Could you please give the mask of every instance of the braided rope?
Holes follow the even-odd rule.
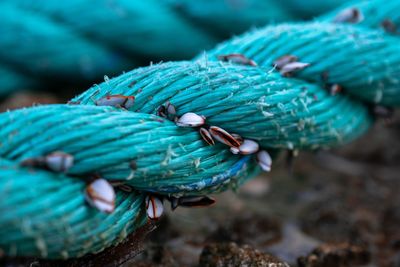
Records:
[[[400,100],[400,92],[396,80],[399,70],[400,50],[397,37],[373,28],[374,24],[368,24],[365,11],[364,26],[320,22],[269,26],[225,42],[196,61],[164,63],[137,69],[94,86],[65,105],[53,105],[33,107],[0,114],[0,226],[0,247],[9,256],[37,256],[51,258],[79,257],[87,253],[95,253],[118,242],[146,221],[144,195],[148,192],[177,196],[207,194],[235,188],[257,173],[259,169],[253,156],[233,155],[222,143],[211,147],[204,142],[196,130],[176,126],[173,122],[156,115],[159,107],[168,101],[176,105],[178,117],[190,111],[207,116],[207,123],[256,141],[265,149],[315,149],[332,147],[349,142],[366,132],[373,122],[367,104],[359,100],[398,107]],[[82,193],[87,178],[94,173],[109,180],[122,181],[136,190],[132,193],[117,192],[116,210],[110,214],[101,213],[87,205]],[[74,156],[74,164],[66,173],[60,174],[35,168],[22,167],[18,165],[25,160],[46,155],[55,151],[63,151]],[[296,78],[284,78],[270,67],[275,59],[288,54],[294,55],[311,66],[297,73]],[[96,102],[108,95],[136,96],[135,103],[126,110],[119,108],[95,106]],[[258,67],[214,61],[217,55],[241,53],[258,62]],[[341,84],[349,94],[330,95],[321,85],[325,82]],[[328,71],[328,81],[322,81],[320,76]],[[381,13],[381,18],[387,18],[387,14]],[[366,4],[361,10],[370,8]]]
[[[261,1],[257,0],[223,1],[225,0],[201,1],[175,0],[164,1],[152,0],[138,2],[125,0],[111,1],[103,0],[95,2],[88,0],[75,0],[60,2],[49,0],[34,1],[28,0],[6,0],[0,2],[0,71],[3,81],[0,87],[0,95],[6,94],[13,90],[33,87],[50,81],[74,84],[86,81],[92,81],[101,77],[106,73],[115,74],[143,63],[147,64],[149,60],[166,60],[187,59],[204,49],[210,48],[219,41],[243,32],[252,26],[263,25],[268,23],[292,20],[305,14],[293,12],[291,6],[295,7],[296,3],[292,1],[284,5],[278,0]],[[338,5],[344,0],[335,0],[321,6],[320,1],[309,1],[307,5],[320,13]]]

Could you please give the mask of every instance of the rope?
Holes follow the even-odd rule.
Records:
[[[74,85],[84,82],[89,82],[102,77],[104,73],[116,74],[139,65],[148,64],[148,60],[166,60],[187,59],[234,34],[242,33],[250,27],[264,25],[268,23],[293,20],[306,14],[299,12],[295,13],[296,3],[290,0],[286,4],[276,0],[261,1],[257,0],[230,1],[218,0],[204,2],[200,1],[174,0],[165,1],[151,0],[138,2],[125,0],[111,1],[103,0],[99,1],[79,0],[60,2],[48,0],[37,1],[23,0],[6,0],[0,2],[0,31],[2,35],[0,39],[0,71],[3,82],[0,86],[0,95],[6,95],[13,90],[51,85],[70,84]],[[344,0],[335,0],[321,6],[320,1],[308,1],[307,5],[320,12],[338,6]]]
[[[400,55],[397,37],[380,29],[374,29],[375,23],[368,23],[369,11],[383,4],[383,0],[360,5],[365,20],[360,25],[322,22],[333,19],[330,13],[318,22],[269,26],[250,32],[222,44],[192,62],[169,62],[136,69],[92,87],[66,104],[31,107],[0,114],[0,247],[6,255],[57,258],[79,257],[88,253],[96,253],[119,242],[147,221],[144,197],[150,193],[168,196],[196,196],[236,188],[260,171],[254,155],[233,155],[224,143],[209,146],[195,129],[177,126],[173,121],[157,115],[160,106],[168,101],[175,106],[178,117],[189,112],[204,115],[207,123],[256,142],[272,154],[280,149],[323,149],[347,143],[365,133],[374,121],[368,107],[377,103],[390,106],[400,106],[400,89],[397,83]],[[132,193],[117,190],[116,209],[110,214],[102,213],[86,204],[83,194],[87,182],[93,174],[115,182],[121,182],[134,188]],[[41,157],[60,150],[73,156],[74,163],[64,174],[20,165],[28,160]],[[290,77],[285,77],[270,65],[283,55],[293,55],[309,66]],[[99,106],[100,101],[111,95],[135,96],[135,102],[126,108]],[[218,56],[239,53],[256,62],[259,66],[244,65],[218,61]],[[338,84],[344,88],[344,93],[332,95],[323,87],[327,84]],[[373,18],[391,19],[396,26],[399,21],[382,11]]]

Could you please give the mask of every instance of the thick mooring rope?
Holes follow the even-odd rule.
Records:
[[[50,83],[67,83],[72,85],[101,78],[105,73],[116,74],[139,65],[148,64],[149,61],[189,59],[204,49],[208,49],[220,41],[245,31],[254,26],[261,26],[271,22],[279,22],[310,17],[308,10],[300,11],[297,1],[265,0],[242,0],[236,1],[214,0],[210,1],[164,0],[131,1],[127,0],[98,0],[95,4],[90,0],[74,0],[62,2],[50,0],[33,1],[29,0],[3,0],[0,4],[0,74],[2,81],[0,88],[0,97],[18,89],[26,89],[38,86],[44,87]],[[314,0],[309,0],[304,6],[320,14],[346,1],[343,0],[331,0],[324,4]]]
[[[350,4],[365,16],[359,24],[332,23],[338,12],[326,15],[320,22],[269,26],[246,34],[226,42],[194,61],[165,63],[137,69],[94,86],[67,104],[32,107],[0,114],[0,247],[7,256],[35,256],[49,258],[70,258],[98,252],[119,242],[147,221],[144,199],[148,193],[179,196],[202,195],[237,187],[260,171],[254,155],[233,155],[225,145],[219,143],[210,147],[194,128],[178,127],[175,122],[157,115],[160,106],[168,102],[175,106],[178,117],[189,112],[204,115],[208,125],[221,127],[227,131],[255,141],[270,152],[281,149],[316,149],[334,147],[351,141],[366,132],[373,122],[369,105],[400,106],[400,86],[397,79],[400,72],[400,49],[398,36],[378,28],[381,24],[369,22],[369,13],[374,21],[390,20],[393,25],[399,25],[400,20],[390,12],[400,7],[400,1],[391,2],[391,9],[386,9],[384,1],[376,1],[366,4]],[[86,204],[83,192],[88,179],[94,175],[131,186],[135,190],[129,194],[117,189],[116,209],[110,214],[103,213]],[[73,164],[64,174],[30,166],[22,166],[24,162],[47,155],[59,150],[73,156]],[[271,65],[284,55],[293,55],[310,66],[292,74],[296,77],[285,77]],[[127,108],[97,106],[106,96],[135,96],[135,102]],[[239,53],[256,62],[258,66],[238,64],[218,61],[218,56]],[[343,93],[333,95],[325,88],[335,84],[343,86]]]

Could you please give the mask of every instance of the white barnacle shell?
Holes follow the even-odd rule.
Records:
[[[259,144],[256,142],[252,140],[248,139],[244,139],[243,143],[238,147],[239,151],[240,154],[247,155],[255,153],[259,150]]]
[[[268,152],[264,150],[262,150],[257,153],[257,161],[262,170],[266,171],[267,172],[271,171],[272,159]]]
[[[210,134],[218,141],[231,147],[238,147],[240,146],[240,142],[233,136],[229,133],[223,129],[219,127],[215,126],[211,126],[209,130]]]
[[[44,158],[44,162],[47,168],[48,168],[53,171],[58,172],[65,172],[70,168],[72,167],[74,160],[73,156],[67,153],[59,151],[56,151],[45,156]]]
[[[176,107],[168,101],[166,103],[160,106],[159,107],[157,110],[157,115],[162,117],[167,118],[171,120],[175,120],[176,118]]]
[[[239,148],[237,147],[230,147],[230,151],[234,154],[239,154],[240,152]]]
[[[361,22],[364,18],[364,17],[360,10],[356,8],[347,8],[349,9],[345,9],[339,13],[337,15],[334,19],[333,22],[340,23],[344,22],[347,23],[356,23]]]
[[[301,70],[309,66],[310,65],[309,63],[297,62],[291,62],[285,65],[280,69],[280,73],[284,76],[292,74],[293,72]]]
[[[280,57],[273,62],[273,66],[274,66],[279,70],[283,68],[286,65],[293,62],[295,62],[299,59],[295,56],[291,55],[285,55],[281,57]]]
[[[191,112],[189,112],[182,115],[178,120],[177,118],[176,124],[177,126],[186,127],[197,127],[202,125],[205,124],[205,117]]]
[[[106,180],[102,178],[99,178],[87,185],[85,192],[85,196],[88,203],[92,206],[103,212],[110,213],[114,211],[115,205],[115,199],[116,197],[114,189],[110,183]]]
[[[121,107],[127,109],[128,109],[133,106],[135,98],[134,96],[114,95],[108,95],[106,96],[105,96],[96,101],[95,104],[98,106],[106,106]]]
[[[127,97],[123,105],[121,106],[127,109],[131,108],[134,104],[135,98],[133,97]]]
[[[203,128],[200,128],[199,132],[202,137],[204,141],[210,145],[214,145],[215,143],[213,138],[207,129]]]
[[[163,213],[164,209],[162,200],[154,196],[146,196],[145,202],[146,204],[146,208],[147,214],[150,219],[159,219]]]
[[[240,143],[238,144],[242,144],[244,140],[243,137],[238,134],[234,133],[231,134],[232,136],[233,137]]]
[[[168,101],[167,101],[165,106],[167,114],[173,116],[177,115],[176,114],[176,110],[175,106]]]
[[[233,54],[222,55],[218,56],[218,58],[219,60],[227,62],[231,62],[237,64],[253,66],[257,66],[257,63],[253,60],[252,60],[241,54],[235,53]]]

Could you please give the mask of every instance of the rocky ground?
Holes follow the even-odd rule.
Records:
[[[348,266],[400,266],[400,132],[400,114],[396,114],[391,121],[379,121],[367,135],[349,145],[339,149],[314,153],[302,152],[294,161],[292,167],[288,166],[285,152],[274,163],[272,172],[250,181],[237,192],[226,192],[216,196],[217,202],[214,206],[207,208],[179,208],[174,211],[168,210],[166,216],[158,222],[158,228],[150,234],[143,245],[145,249],[140,255],[124,264],[124,266],[285,266],[313,267]],[[23,93],[8,99],[0,104],[1,111],[34,103],[49,103],[61,101],[52,95],[27,94]]]

